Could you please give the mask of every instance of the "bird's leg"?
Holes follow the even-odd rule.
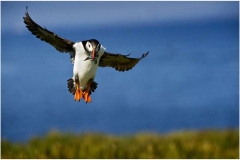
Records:
[[[83,94],[81,90],[79,88],[79,83],[77,79],[75,82],[76,89],[74,99],[76,101],[80,101],[80,100],[83,96]]]

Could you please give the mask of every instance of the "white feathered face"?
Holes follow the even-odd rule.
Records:
[[[100,50],[100,46],[102,46],[98,43],[96,47],[96,45],[91,43],[92,42],[87,41],[87,42],[85,46],[86,50],[90,53],[92,53],[95,48],[96,53],[97,52]]]
[[[98,51],[100,50],[101,46],[101,45],[97,40],[93,39],[90,40],[86,41],[84,41],[85,46],[84,44],[85,51],[86,50],[90,55],[91,53],[91,59],[94,60],[98,55]]]

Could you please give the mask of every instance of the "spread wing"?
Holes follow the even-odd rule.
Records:
[[[119,71],[123,71],[121,72],[127,71],[131,69],[143,58],[147,56],[149,52],[143,54],[141,58],[131,58],[127,57],[131,54],[128,55],[114,54],[106,52],[104,52],[104,53],[100,60],[99,65],[101,67],[112,67]]]
[[[28,11],[26,11],[25,16],[24,18],[23,16],[24,22],[29,31],[38,38],[48,43],[57,49],[58,51],[63,52],[68,52],[72,54],[70,55],[74,54],[74,51],[73,46],[74,42],[71,41],[66,39],[62,38],[54,33],[50,31],[45,28],[43,28],[33,21],[30,17],[28,13]]]

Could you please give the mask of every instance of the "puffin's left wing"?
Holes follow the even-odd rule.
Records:
[[[143,54],[141,58],[131,58],[127,57],[131,54],[128,55],[114,54],[106,52],[105,51],[103,55],[100,59],[99,66],[102,67],[112,67],[119,71],[123,71],[121,72],[127,71],[131,69],[143,58],[147,56],[149,52]]]
[[[63,52],[68,52],[71,54],[75,53],[74,52],[73,46],[74,42],[71,41],[66,39],[62,38],[54,33],[50,31],[45,28],[43,28],[33,21],[30,17],[27,11],[26,10],[25,17],[23,17],[24,21],[25,24],[29,31],[38,38],[48,43],[57,49],[58,51]]]

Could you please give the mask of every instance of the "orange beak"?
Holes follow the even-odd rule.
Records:
[[[93,48],[92,55],[92,59],[93,61],[96,55],[96,50],[97,49]]]

